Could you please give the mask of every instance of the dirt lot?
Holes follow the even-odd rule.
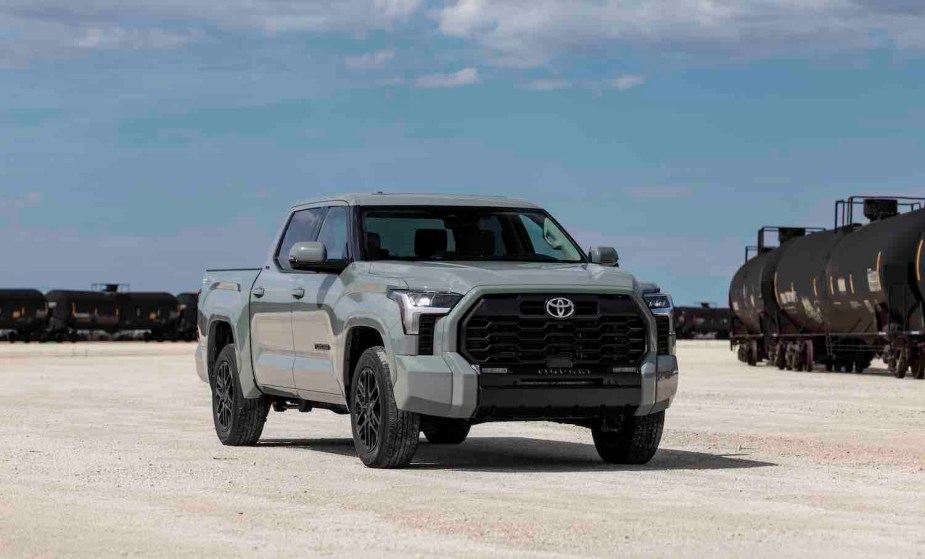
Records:
[[[368,471],[353,455],[348,419],[324,411],[271,413],[260,447],[227,449],[216,441],[211,422],[208,387],[195,376],[191,344],[0,345],[0,556],[253,556],[340,555],[549,556],[859,556],[925,556],[925,381],[896,380],[882,371],[864,374],[800,373],[741,366],[723,343],[681,344],[682,389],[669,414],[661,451],[647,467],[612,467],[598,460],[589,433],[581,428],[544,423],[479,425],[465,444],[451,448],[422,445],[412,468],[398,471]]]

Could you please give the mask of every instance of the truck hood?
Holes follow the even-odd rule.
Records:
[[[595,286],[636,292],[636,282],[632,275],[619,269],[590,264],[485,262],[372,262],[369,272],[374,275],[403,279],[411,289],[422,289],[448,291],[464,294],[477,286],[546,286],[557,288]]]

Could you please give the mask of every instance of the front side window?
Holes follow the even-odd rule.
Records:
[[[294,212],[288,225],[281,244],[275,256],[279,267],[288,271],[292,270],[288,260],[289,253],[294,245],[301,242],[312,242],[316,240],[324,214],[325,208],[311,208]]]
[[[511,261],[536,262],[586,262],[583,253],[547,213],[541,210],[480,207],[439,207],[412,206],[408,207],[371,207],[363,209],[360,217],[366,256],[368,260],[407,260],[411,261],[444,260]]]
[[[327,260],[345,260],[347,257],[347,218],[346,209],[341,206],[330,207],[318,236],[318,241],[324,244],[327,252]]]

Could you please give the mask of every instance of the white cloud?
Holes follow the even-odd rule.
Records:
[[[394,58],[395,52],[391,50],[381,50],[375,52],[352,56],[346,56],[345,61],[346,67],[353,69],[381,69],[390,61]]]
[[[478,69],[469,67],[454,73],[438,73],[419,77],[415,82],[415,86],[419,88],[452,88],[479,83],[479,76]]]
[[[75,46],[80,49],[91,50],[105,50],[128,49],[132,50],[147,49],[169,49],[181,47],[199,38],[202,34],[194,31],[184,32],[178,32],[159,29],[127,29],[119,27],[95,27],[85,29],[75,42]]]
[[[641,85],[645,82],[645,78],[643,76],[631,74],[626,74],[618,76],[609,82],[610,87],[618,91],[626,91]]]
[[[570,88],[573,84],[570,82],[565,80],[549,79],[538,79],[526,84],[524,87],[531,90],[538,91],[550,91]]]
[[[436,12],[439,28],[445,35],[473,40],[486,48],[496,65],[518,67],[540,66],[564,52],[606,48],[610,44],[630,44],[663,50],[720,52],[737,56],[765,56],[783,53],[860,49],[894,45],[909,48],[925,45],[922,30],[925,26],[925,4],[917,0],[791,0],[779,1],[757,0],[602,0],[594,2],[576,2],[571,0],[456,0]]]
[[[8,35],[15,41],[4,41],[0,53],[0,65],[7,66],[23,65],[34,59],[71,56],[76,48],[77,52],[98,49],[152,49],[175,48],[205,36],[214,29],[229,31],[244,30],[258,30],[270,35],[286,32],[336,31],[360,34],[373,30],[390,30],[419,12],[425,0],[340,0],[336,2],[279,0],[227,0],[223,2],[208,0],[185,0],[181,2],[129,2],[117,0],[4,0],[0,4],[0,39]],[[178,24],[189,31],[176,31]]]

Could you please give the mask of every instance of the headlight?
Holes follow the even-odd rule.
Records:
[[[425,314],[442,315],[449,313],[462,297],[462,295],[450,292],[403,290],[390,290],[387,295],[400,305],[403,327],[406,334],[415,335],[419,334],[420,317]]]
[[[650,310],[656,314],[661,314],[670,313],[673,308],[673,304],[669,295],[665,294],[651,294],[644,297]]]

